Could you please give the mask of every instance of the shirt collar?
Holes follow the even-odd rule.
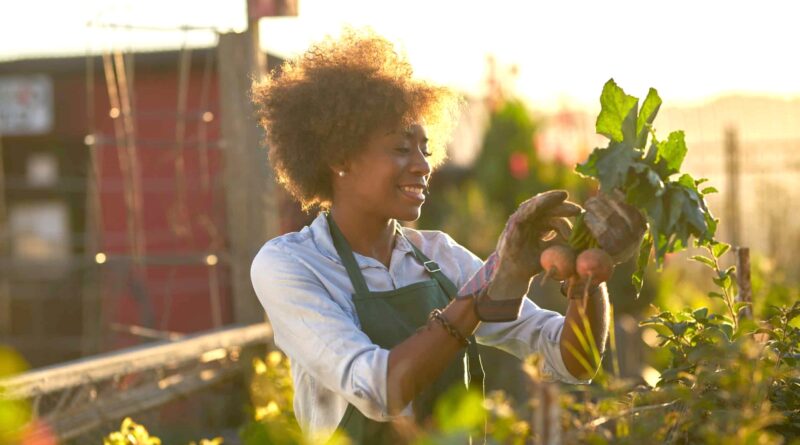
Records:
[[[320,212],[309,227],[311,231],[316,247],[322,254],[338,264],[342,263],[340,258],[333,243],[327,218],[325,212]],[[385,267],[377,259],[354,252],[354,255],[360,268],[373,267]],[[413,254],[413,250],[410,243],[405,236],[398,236],[396,233],[395,240],[394,251],[400,251],[406,254]]]

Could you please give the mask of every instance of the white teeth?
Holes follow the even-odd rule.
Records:
[[[422,193],[423,189],[422,187],[404,186],[400,188],[403,190],[411,193],[420,194]]]

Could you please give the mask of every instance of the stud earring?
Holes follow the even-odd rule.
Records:
[[[345,176],[345,172],[343,171],[339,171],[338,174],[339,177],[341,177]]]

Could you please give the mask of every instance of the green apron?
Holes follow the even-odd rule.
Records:
[[[433,309],[445,307],[457,294],[456,286],[441,272],[439,266],[428,258],[408,240],[415,256],[433,278],[390,291],[370,292],[349,245],[329,213],[327,217],[334,246],[348,274],[355,291],[352,297],[362,329],[373,342],[382,348],[390,349],[408,338],[427,323],[428,316]],[[412,403],[416,421],[421,424],[431,417],[435,403],[441,395],[455,384],[465,385],[483,391],[483,371],[473,336],[462,360],[455,359],[434,383],[420,393]],[[346,433],[354,444],[397,444],[405,442],[396,432],[391,422],[380,422],[368,419],[350,403],[338,427]],[[395,223],[396,233],[403,237],[399,224]]]

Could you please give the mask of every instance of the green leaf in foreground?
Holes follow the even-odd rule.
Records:
[[[638,104],[638,99],[632,96],[627,95],[611,78],[604,86],[600,99],[601,105],[601,110],[596,122],[596,129],[597,133],[605,135],[610,139],[617,142],[622,142],[624,138],[623,129],[623,123],[629,116]]]

